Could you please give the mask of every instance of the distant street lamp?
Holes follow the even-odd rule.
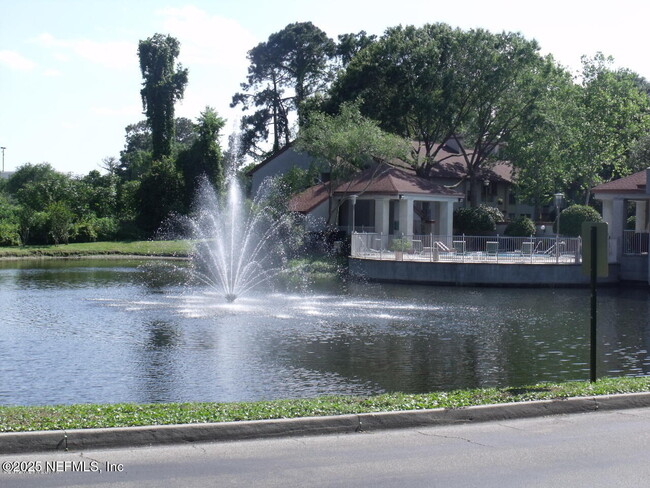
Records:
[[[554,194],[554,203],[556,208],[557,216],[557,230],[556,234],[559,234],[560,230],[560,208],[564,196],[563,193],[558,193]]]
[[[487,204],[488,196],[488,190],[490,183],[489,179],[486,178],[483,182],[483,184],[485,188],[485,196],[484,203]]]

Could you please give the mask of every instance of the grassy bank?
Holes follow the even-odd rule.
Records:
[[[592,384],[586,382],[544,383],[522,388],[492,388],[421,394],[409,394],[395,393],[366,397],[339,396],[310,399],[285,400],[239,403],[117,404],[26,407],[0,407],[0,432],[6,432],[157,425],[236,421],[303,417],[438,408],[457,408],[470,406],[550,399],[650,391],[650,377],[636,378],[606,378]]]
[[[0,258],[61,257],[117,255],[152,256],[169,257],[186,257],[190,249],[190,241],[180,240],[171,241],[133,241],[78,243],[57,245],[12,247],[0,247]]]

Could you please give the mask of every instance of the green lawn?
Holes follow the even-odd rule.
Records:
[[[587,382],[545,383],[519,388],[491,388],[420,394],[408,394],[396,393],[365,397],[340,396],[305,399],[239,403],[183,403],[161,404],[118,404],[55,406],[0,407],[0,432],[7,432],[155,425],[274,419],[436,408],[454,408],[481,405],[574,397],[650,391],[650,377],[634,378],[604,378],[593,384]]]
[[[171,241],[132,241],[79,243],[56,245],[15,247],[0,247],[0,257],[66,257],[100,255],[127,255],[173,257],[186,257],[191,248],[190,242],[185,240],[173,240]]]

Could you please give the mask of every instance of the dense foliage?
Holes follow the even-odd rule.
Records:
[[[497,222],[502,222],[504,218],[500,211],[494,207],[481,205],[477,207],[470,207],[458,209],[454,214],[454,227],[458,233],[474,235],[479,235],[488,232],[495,231]]]
[[[492,33],[483,29],[461,30],[442,23],[388,28],[380,38],[362,32],[339,35],[337,43],[311,22],[297,22],[286,26],[250,50],[248,76],[230,102],[243,110],[241,133],[230,136],[228,150],[222,150],[219,140],[226,122],[209,106],[194,120],[174,117],[174,103],[182,98],[188,82],[188,70],[176,63],[181,43],[169,35],[157,34],[139,43],[138,54],[143,80],[140,92],[146,119],[126,126],[125,145],[118,158],[105,158],[103,174],[95,170],[84,176],[62,174],[47,164],[24,164],[7,180],[0,180],[0,245],[57,243],[150,237],[171,214],[189,213],[199,181],[205,177],[219,189],[229,168],[235,170],[260,159],[296,140],[296,146],[314,155],[317,165],[304,175],[289,173],[285,183],[290,192],[299,191],[326,172],[334,183],[368,167],[369,162],[403,159],[425,178],[442,162],[442,148],[455,147],[467,170],[463,180],[469,183],[469,207],[477,207],[482,176],[498,159],[512,162],[517,201],[535,206],[533,219],[539,218],[555,192],[562,192],[570,204],[591,204],[590,188],[649,166],[650,148],[650,83],[630,70],[613,68],[613,60],[600,53],[583,58],[583,72],[576,78],[550,56],[542,56],[536,42],[512,32]],[[489,214],[487,209],[472,208],[456,213],[458,232],[488,232],[502,216]],[[572,211],[560,219],[563,233],[574,234]],[[528,233],[530,222],[514,221],[509,232]],[[582,209],[580,218],[595,218]]]
[[[528,217],[524,216],[521,216],[516,219],[508,224],[504,232],[505,236],[520,237],[525,237],[530,236],[535,234],[536,230],[534,222]]]
[[[154,36],[139,43],[138,53],[140,61],[140,67],[144,80],[141,96],[148,122],[152,130],[153,158],[158,159],[171,155],[174,130],[174,103],[182,98],[188,79],[188,71],[179,65],[175,67],[175,61],[180,53],[180,44],[178,40],[168,35],[156,34]]]
[[[564,210],[560,214],[560,234],[573,237],[581,236],[582,223],[586,222],[601,222],[602,220],[601,216],[594,208],[583,205],[573,205]]]

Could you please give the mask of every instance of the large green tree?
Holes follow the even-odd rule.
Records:
[[[639,139],[630,149],[628,160],[628,167],[631,172],[636,172],[648,168],[650,165],[650,132],[648,132]]]
[[[580,87],[575,84],[570,73],[558,67],[550,79],[544,96],[539,100],[531,114],[522,123],[520,129],[512,133],[500,156],[511,162],[514,168],[515,190],[518,199],[529,203],[534,207],[534,219],[540,219],[542,207],[552,201],[554,193],[565,191],[575,178],[572,161],[579,139],[578,124],[581,114],[579,103]]]
[[[492,34],[486,31],[478,30],[470,32],[478,51],[472,54],[473,62],[469,73],[477,73],[473,82],[473,94],[470,105],[472,109],[452,138],[456,141],[465,162],[470,190],[470,203],[473,207],[478,205],[480,192],[485,169],[490,167],[493,162],[500,158],[499,151],[502,145],[507,144],[514,135],[523,130],[528,119],[533,116],[538,105],[542,103],[549,89],[556,67],[552,57],[542,58],[539,54],[536,42],[527,40],[517,34],[510,33]]]
[[[186,195],[185,201],[188,205],[196,194],[201,178],[205,177],[218,191],[222,189],[225,177],[223,156],[219,142],[220,132],[225,125],[225,121],[213,108],[208,106],[201,114],[197,121],[196,126],[198,135],[190,147],[179,154],[177,164],[183,175]]]
[[[341,67],[347,67],[352,60],[360,51],[374,43],[377,39],[375,35],[369,35],[363,30],[355,34],[353,33],[343,34],[338,36],[338,43],[336,47],[336,51]]]
[[[144,120],[137,123],[129,124],[125,129],[125,147],[120,153],[119,164],[115,165],[112,170],[124,181],[132,180],[141,178],[150,168],[153,157],[153,146],[152,131],[148,121]],[[172,156],[189,148],[194,143],[198,136],[197,128],[191,119],[178,116],[175,121],[174,139],[172,149]]]
[[[329,208],[330,218],[337,209],[333,207],[331,198],[334,191],[342,182],[358,172],[379,163],[388,163],[396,158],[405,159],[409,151],[410,143],[398,136],[383,131],[376,122],[361,115],[358,103],[345,103],[341,105],[340,113],[334,116],[320,112],[309,113],[307,125],[301,131],[296,143],[296,148],[311,155],[320,166],[322,172],[329,174]]]
[[[249,64],[247,81],[241,84],[242,91],[233,96],[231,106],[241,105],[244,112],[254,108],[255,112],[245,115],[242,119],[242,143],[250,155],[259,156],[266,153],[262,147],[271,135],[273,139],[272,153],[291,142],[291,115],[297,113],[298,119],[302,118],[301,105],[308,97],[325,88],[328,81],[329,61],[335,54],[335,43],[321,30],[310,22],[296,22],[288,25],[249,51],[248,56]]]
[[[419,143],[413,150],[412,161],[418,173],[426,177],[440,160],[440,151],[448,141],[454,139],[467,163],[467,177],[475,188],[483,168],[489,164],[496,149],[518,127],[544,89],[544,78],[552,67],[552,61],[539,56],[537,44],[513,33],[494,34],[481,29],[463,31],[444,24],[433,24],[417,28],[412,26],[389,28],[383,37],[358,53],[335,83],[331,92],[331,105],[336,106],[344,101],[363,97],[362,113],[380,122],[382,128]],[[479,191],[472,191],[473,204]]]
[[[510,137],[504,156],[511,160],[516,169],[517,192],[521,198],[535,205],[537,217],[541,206],[552,200],[552,194],[559,191],[565,193],[569,201],[576,203],[589,203],[589,189],[599,183],[623,176],[643,168],[647,163],[644,153],[644,138],[650,129],[650,100],[640,77],[626,70],[614,70],[611,66],[612,60],[598,53],[594,58],[583,57],[583,74],[576,82],[566,73],[556,70],[555,75],[522,128]]]
[[[151,170],[143,178],[138,188],[136,197],[138,208],[137,222],[140,228],[149,236],[156,232],[164,221],[173,214],[184,212],[184,185],[182,176],[171,157],[152,162]]]
[[[577,198],[582,197],[585,203],[589,203],[590,189],[597,184],[629,174],[634,169],[628,166],[629,157],[638,140],[650,131],[650,99],[647,93],[639,83],[639,76],[626,69],[612,69],[613,59],[599,53],[592,58],[583,57],[583,67],[581,89],[579,102],[581,113],[577,125],[579,140],[572,160],[575,174],[575,183],[571,189]]]
[[[152,37],[140,42],[138,50],[141,72],[144,79],[141,95],[144,109],[152,133],[153,159],[158,160],[171,154],[174,135],[174,105],[176,101],[182,99],[188,79],[188,71],[175,63],[180,51],[180,44],[178,40],[168,35],[156,34]]]
[[[411,140],[418,141],[423,145],[425,162],[419,170],[426,175],[438,151],[438,143],[443,143],[453,135],[459,122],[469,110],[454,101],[461,95],[454,72],[458,72],[457,64],[461,47],[458,41],[462,33],[444,24],[435,24],[417,28],[412,26],[389,28],[382,38],[363,49],[354,57],[332,87],[330,112],[343,102],[362,99],[362,114],[380,122],[383,129]]]
[[[58,201],[67,201],[74,198],[72,188],[72,181],[70,177],[57,171],[48,163],[34,164],[27,163],[17,169],[7,182],[7,192],[22,206],[37,211],[41,211],[51,204]]]

